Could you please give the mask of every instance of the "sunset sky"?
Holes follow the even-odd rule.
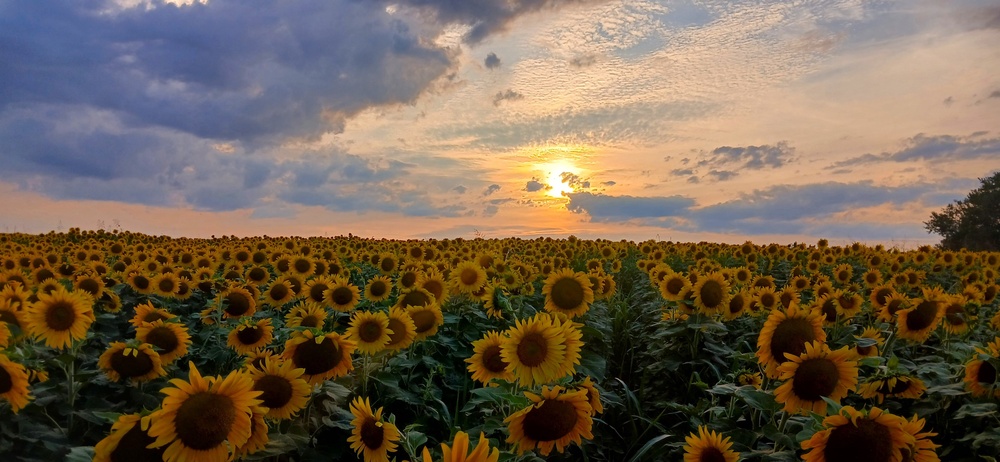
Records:
[[[247,235],[355,235],[390,238],[543,236],[648,240],[785,243],[829,238],[834,245],[860,241],[910,247],[939,240],[922,228],[930,213],[964,196],[1000,165],[1000,8],[996,0],[638,1],[558,0],[211,0],[193,3],[132,0],[0,0],[0,232],[112,228],[175,236]]]

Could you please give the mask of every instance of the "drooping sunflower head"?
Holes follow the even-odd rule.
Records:
[[[590,282],[585,273],[575,272],[571,269],[565,268],[552,272],[545,280],[542,291],[546,298],[544,309],[550,312],[559,312],[571,317],[580,316],[587,312],[594,299],[594,293]]]
[[[879,353],[879,347],[884,343],[885,339],[883,338],[879,329],[875,327],[870,326],[864,328],[860,335],[856,335],[857,343],[855,347],[855,352],[858,357],[866,357],[877,356]]]
[[[971,316],[967,309],[968,301],[964,295],[953,295],[946,298],[943,309],[944,313],[943,324],[946,330],[952,334],[960,334],[969,330],[969,323]]]
[[[998,337],[985,348],[975,348],[976,354],[965,365],[964,383],[974,397],[989,397],[1000,398],[1000,371],[995,365],[1000,357],[1000,337]]]
[[[752,386],[757,389],[761,388],[763,381],[760,372],[748,370],[744,370],[737,373],[735,377],[735,383],[741,386]]]
[[[778,378],[778,366],[788,360],[786,354],[797,356],[805,352],[805,344],[814,341],[826,342],[826,334],[822,328],[822,319],[820,315],[796,307],[792,307],[785,311],[779,310],[772,311],[760,332],[757,345],[758,349],[756,355],[760,364],[764,366],[766,374],[771,378]]]
[[[863,383],[859,385],[858,390],[862,397],[867,399],[876,398],[879,404],[882,404],[886,398],[907,399],[918,399],[925,392],[927,388],[923,381],[916,377],[906,374],[896,373],[887,375],[879,375],[869,378]]]
[[[899,337],[918,342],[924,342],[941,322],[945,314],[945,306],[947,297],[940,288],[925,288],[923,297],[914,300],[912,306],[897,313],[897,329]]]
[[[436,304],[431,304],[427,306],[418,306],[408,305],[405,311],[412,320],[415,328],[415,341],[423,340],[436,334],[439,328],[444,322],[443,314],[441,308]]]
[[[561,454],[570,443],[582,444],[582,438],[593,439],[591,431],[593,423],[591,406],[585,389],[567,390],[560,386],[553,387],[543,386],[539,395],[528,392],[524,394],[534,403],[527,407],[508,416],[504,422],[508,424],[509,436],[506,441],[515,444],[518,454],[537,448],[543,456],[547,456],[554,448]]]
[[[810,451],[801,457],[807,462],[848,462],[861,460],[879,462],[893,462],[902,461],[902,450],[915,442],[913,437],[903,430],[903,419],[877,407],[873,407],[866,413],[849,406],[844,406],[839,414],[827,417],[823,421],[824,430],[815,433],[809,440],[802,442],[802,448]]]
[[[838,350],[831,350],[825,343],[814,341],[806,344],[806,350],[801,354],[778,366],[779,379],[786,381],[775,390],[775,400],[779,403],[784,403],[784,412],[807,414],[812,411],[822,415],[826,413],[827,402],[822,399],[825,397],[838,402],[857,386],[858,364],[850,359],[853,353],[845,347]]]

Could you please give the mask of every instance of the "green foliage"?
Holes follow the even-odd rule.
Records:
[[[928,232],[942,236],[941,247],[950,250],[958,250],[963,248],[976,251],[983,250],[995,251],[1000,249],[1000,172],[996,172],[991,177],[980,178],[981,186],[972,190],[965,198],[948,205],[941,212],[932,212],[931,217],[924,225]]]

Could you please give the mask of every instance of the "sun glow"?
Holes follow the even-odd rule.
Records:
[[[558,161],[542,165],[543,172],[548,188],[546,192],[549,196],[556,198],[565,198],[564,194],[573,193],[575,189],[570,180],[567,174],[574,175],[579,175],[580,169],[575,166],[567,160]]]

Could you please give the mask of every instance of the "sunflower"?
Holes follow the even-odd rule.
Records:
[[[323,328],[329,313],[323,305],[311,302],[302,301],[294,306],[285,316],[285,327],[296,327]]]
[[[562,344],[564,348],[564,355],[561,369],[563,376],[575,374],[575,366],[580,364],[581,354],[583,345],[581,328],[583,324],[574,322],[564,315],[558,314],[552,314],[552,324],[561,330],[563,340]]]
[[[858,342],[855,347],[855,352],[858,358],[877,356],[879,353],[879,349],[883,344],[885,340],[882,336],[880,330],[874,327],[865,327],[862,333],[856,336]]]
[[[688,291],[691,287],[691,283],[689,279],[682,274],[670,272],[658,285],[661,296],[668,301],[680,301],[684,299]]]
[[[822,415],[826,413],[827,403],[821,398],[825,397],[838,402],[857,386],[858,364],[850,359],[852,352],[845,347],[837,350],[831,350],[826,344],[819,341],[814,341],[805,344],[805,352],[778,366],[779,379],[786,381],[775,390],[775,400],[779,403],[784,403],[784,412],[805,414],[815,412]]]
[[[819,315],[823,320],[823,324],[828,326],[837,323],[840,307],[838,299],[840,294],[840,290],[834,290],[824,295],[818,297],[810,306],[810,310]]]
[[[252,412],[261,402],[258,398],[262,392],[253,390],[253,382],[250,376],[240,371],[232,371],[224,378],[217,376],[204,378],[191,361],[188,381],[179,378],[169,381],[173,386],[160,391],[166,395],[161,404],[161,408],[151,415],[152,424],[148,430],[149,436],[157,438],[150,446],[154,448],[165,447],[164,462],[178,462],[186,460],[195,460],[209,462],[223,462],[230,459],[230,448],[242,446],[250,438],[252,430]]]
[[[382,422],[382,416],[383,408],[379,408],[373,412],[368,398],[356,397],[349,406],[354,418],[351,423],[353,427],[352,434],[348,439],[351,448],[355,450],[358,455],[363,455],[364,462],[389,462],[388,453],[396,451],[400,437],[400,432],[392,422]]]
[[[176,295],[179,290],[180,282],[180,278],[175,274],[167,272],[168,273],[161,273],[151,278],[150,283],[152,289],[152,293],[161,297],[172,298]]]
[[[885,304],[879,308],[877,317],[880,321],[887,322],[895,322],[898,312],[908,308],[912,305],[912,300],[904,294],[895,292],[885,298]]]
[[[697,436],[694,432],[684,438],[686,442],[684,449],[684,462],[737,462],[739,458],[739,454],[731,449],[732,443],[729,437],[724,437],[714,431],[710,431],[704,426],[699,426]]]
[[[329,306],[338,311],[343,312],[349,312],[354,309],[357,304],[360,300],[360,291],[358,287],[350,283],[346,277],[338,277],[333,280],[332,284],[324,293],[324,299]]]
[[[271,356],[264,359],[260,367],[248,367],[247,370],[254,382],[253,389],[262,392],[259,398],[263,401],[261,405],[269,409],[265,417],[280,420],[291,419],[297,413],[305,407],[313,388],[303,377],[305,373],[304,369],[294,367],[292,362]]]
[[[227,340],[227,345],[239,354],[244,355],[254,350],[264,347],[273,340],[273,327],[269,318],[255,320],[248,316],[240,319],[239,323],[229,332]]]
[[[30,305],[27,318],[28,328],[35,336],[44,340],[46,345],[53,348],[62,349],[70,346],[72,342],[83,339],[95,319],[92,308],[93,300],[83,292],[70,292],[61,287],[49,294],[40,292],[36,294],[38,300]]]
[[[781,300],[777,291],[771,287],[757,288],[753,293],[752,301],[756,302],[756,307],[755,312],[769,312],[782,306]]]
[[[341,377],[353,369],[353,363],[351,355],[356,348],[356,343],[334,332],[317,334],[312,330],[304,330],[293,335],[285,344],[283,356],[286,360],[290,360],[296,368],[301,368],[305,370],[304,378],[313,386],[326,380]]]
[[[247,455],[257,452],[265,448],[269,440],[269,428],[265,420],[268,409],[262,406],[256,406],[251,408],[252,413],[251,418],[251,428],[250,435],[246,442],[241,445],[236,446],[233,451],[233,459],[241,460]]]
[[[424,277],[419,286],[433,295],[438,303],[443,305],[447,300],[449,296],[444,276],[439,272],[435,270],[424,272]]]
[[[23,332],[27,327],[27,310],[21,309],[19,304],[15,305],[13,301],[0,299],[0,320],[9,328],[13,327],[13,332]]]
[[[784,354],[798,356],[804,352],[806,344],[813,341],[825,342],[826,334],[822,327],[822,316],[794,306],[784,311],[776,309],[770,313],[758,336],[757,349],[756,355],[760,364],[765,367],[765,374],[772,379],[779,377],[778,366],[788,360]]]
[[[89,274],[83,274],[76,277],[73,284],[74,291],[81,291],[86,292],[94,298],[99,298],[104,291],[105,285],[103,278]]]
[[[508,365],[508,370],[516,376],[519,383],[524,386],[546,383],[567,375],[564,370],[565,348],[565,337],[560,325],[554,324],[552,318],[540,313],[526,320],[515,320],[515,326],[507,330],[501,346],[501,357]]]
[[[385,345],[385,349],[392,351],[398,351],[406,348],[414,342],[417,335],[415,323],[409,314],[405,310],[394,307],[389,309],[387,330],[391,332],[389,335],[389,342]]]
[[[165,450],[164,448],[147,448],[156,440],[148,434],[151,422],[150,416],[143,416],[139,414],[126,414],[120,416],[113,425],[110,434],[99,442],[94,448],[95,452],[93,462],[140,461],[162,461]]]
[[[485,270],[477,263],[473,261],[463,261],[456,266],[451,272],[451,276],[450,281],[453,288],[457,291],[461,293],[469,294],[481,289],[488,279]]]
[[[974,397],[987,397],[1000,398],[1000,385],[998,381],[1000,374],[996,365],[1000,356],[1000,336],[993,341],[984,349],[975,347],[976,355],[966,363],[964,381],[967,387]]]
[[[2,322],[0,325],[0,350],[7,348],[10,344],[12,336],[10,330],[6,322]]]
[[[945,314],[945,295],[939,288],[924,288],[923,297],[915,300],[912,307],[897,312],[897,330],[899,337],[921,343],[925,341],[940,323]]]
[[[407,264],[400,272],[396,281],[396,286],[402,290],[407,290],[416,287],[420,287],[424,276],[420,269],[421,265],[415,265]]]
[[[710,272],[699,277],[692,289],[694,297],[694,306],[701,312],[705,314],[714,314],[728,307],[729,300],[732,296],[729,292],[729,283],[719,272]]]
[[[441,462],[498,462],[500,453],[498,448],[491,448],[488,440],[482,432],[480,433],[479,440],[475,448],[470,453],[468,450],[470,443],[468,434],[462,431],[458,431],[455,436],[451,447],[441,442],[442,455]],[[434,462],[429,450],[425,446],[422,454],[423,462]]]
[[[817,432],[809,439],[801,443],[801,448],[810,451],[801,457],[807,462],[856,462],[862,454],[866,460],[881,462],[897,462],[903,460],[901,451],[915,443],[914,437],[903,430],[904,419],[874,406],[866,413],[845,405],[838,414],[826,417],[821,424],[826,428]]]
[[[105,372],[111,381],[118,382],[124,379],[130,379],[136,382],[145,382],[166,375],[160,356],[149,343],[141,343],[137,346],[131,345],[124,342],[112,342],[109,347],[98,359],[98,367]]]
[[[389,328],[389,317],[383,312],[358,311],[353,314],[350,322],[350,326],[347,331],[347,336],[358,343],[358,350],[365,354],[373,355],[383,350],[390,341],[390,336],[392,332]]]
[[[15,415],[33,399],[28,390],[29,382],[28,372],[24,366],[18,363],[12,361],[0,350],[0,398],[9,402]]]
[[[582,438],[593,439],[591,431],[593,423],[591,406],[585,389],[573,390],[565,390],[560,386],[553,387],[543,386],[540,395],[529,392],[523,393],[534,403],[527,407],[508,416],[504,421],[508,426],[509,436],[506,441],[515,444],[518,455],[537,447],[543,456],[547,456],[554,448],[561,453],[572,442],[582,444]]]
[[[752,386],[756,389],[760,390],[763,382],[762,377],[760,372],[744,369],[736,373],[734,381],[738,386]]]
[[[155,321],[142,323],[135,331],[135,338],[140,341],[155,346],[160,356],[160,360],[164,366],[172,363],[178,358],[187,354],[187,350],[191,343],[191,336],[183,324],[175,322],[164,322],[161,318]]]
[[[508,363],[503,360],[501,353],[502,338],[499,332],[489,330],[482,339],[473,342],[473,356],[464,360],[468,363],[467,369],[472,375],[473,380],[486,384],[495,378],[508,382],[513,382],[515,378],[514,374],[508,370]]]
[[[290,283],[286,280],[276,280],[270,284],[267,289],[262,292],[263,302],[275,308],[279,308],[294,298],[295,294]]]
[[[439,328],[444,322],[442,310],[437,304],[432,304],[425,306],[407,306],[406,312],[413,321],[415,328],[415,340],[420,341],[436,334]]]
[[[885,398],[919,399],[927,389],[926,385],[918,378],[904,374],[894,374],[887,376],[877,376],[869,378],[863,383],[858,386],[858,392],[862,397],[867,399],[876,398],[879,404],[883,403]]]
[[[17,281],[8,280],[2,287],[0,290],[0,305],[5,302],[10,302],[11,309],[23,311],[27,309],[28,302],[29,298],[32,294],[24,288],[25,285]]]
[[[554,313],[562,313],[571,318],[581,316],[589,310],[589,305],[594,302],[594,293],[590,282],[585,273],[575,272],[571,269],[566,268],[553,272],[548,276],[543,285],[542,292],[545,296],[544,310]]]
[[[499,287],[497,283],[491,282],[484,286],[484,290],[485,292],[482,298],[483,306],[488,317],[499,319],[503,319],[503,310],[500,304],[497,303],[497,297],[503,295],[504,291]]]
[[[139,294],[148,295],[152,294],[154,289],[152,285],[151,280],[147,275],[136,269],[134,269],[128,273],[127,280],[128,285]]]
[[[135,305],[135,315],[128,321],[138,329],[144,323],[158,321],[168,321],[178,316],[172,314],[164,308],[156,308],[151,302],[147,302],[140,305]]]
[[[951,334],[961,334],[969,330],[969,325],[970,315],[966,309],[968,301],[964,295],[952,295],[945,300],[944,311],[943,324],[947,332]]]
[[[921,419],[915,414],[910,420],[903,419],[903,430],[908,434],[914,438],[914,443],[909,445],[901,450],[904,461],[921,462],[940,462],[935,450],[939,446],[929,439],[938,433],[930,432],[925,432],[921,433],[925,424],[925,420]]]
[[[392,284],[390,278],[386,276],[377,276],[369,280],[364,289],[364,298],[373,303],[378,303],[388,299],[390,297],[392,289]]]
[[[586,376],[584,380],[577,385],[576,389],[582,389],[587,391],[588,401],[591,407],[591,415],[601,414],[604,410],[600,392],[597,387],[593,382],[590,376]]]
[[[838,309],[838,314],[844,319],[848,319],[852,318],[861,312],[862,304],[864,300],[859,294],[851,291],[845,291],[837,295]]]
[[[231,286],[219,294],[218,299],[219,303],[223,305],[223,318],[238,318],[244,316],[252,316],[256,311],[256,299],[247,289],[239,286]]]

